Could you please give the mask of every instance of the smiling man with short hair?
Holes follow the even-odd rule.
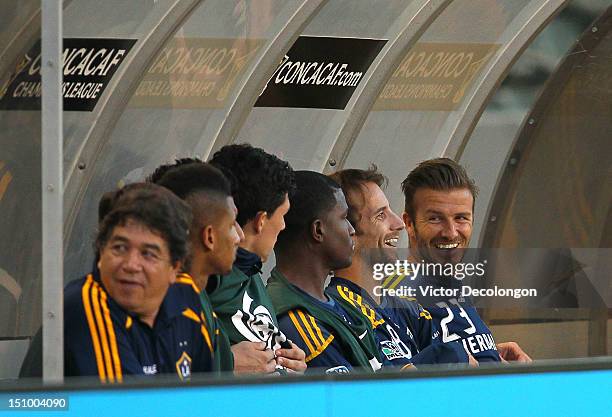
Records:
[[[392,308],[388,300],[374,289],[382,283],[372,278],[373,267],[374,263],[393,263],[397,258],[396,250],[400,233],[405,228],[402,220],[391,208],[382,188],[386,186],[387,180],[374,164],[368,170],[346,169],[334,173],[329,176],[340,185],[346,196],[349,209],[349,219],[354,226],[356,251],[351,266],[335,270],[327,291],[332,294],[342,297],[351,303],[358,312],[362,312],[370,321],[377,337],[381,357],[386,366],[403,367],[409,364],[415,365],[441,363],[464,363],[468,361],[468,357],[459,343],[447,344],[438,343],[439,337],[433,325],[429,312],[425,310],[414,300],[407,301],[399,308]]]
[[[373,287],[378,283],[373,280],[371,275],[363,272],[370,272],[369,258],[376,252],[377,256],[385,257],[389,252],[387,250],[396,248],[399,240],[400,234],[405,228],[401,218],[391,209],[382,188],[386,186],[387,180],[374,164],[368,170],[354,169],[346,169],[330,174],[330,178],[337,182],[341,187],[345,195],[349,210],[348,218],[355,229],[355,253],[352,263],[348,267],[335,271],[338,276],[347,277],[366,290],[375,299],[379,298],[373,293]]]
[[[473,213],[478,190],[474,182],[461,165],[449,158],[437,158],[422,162],[410,172],[401,185],[405,198],[405,209],[403,217],[410,241],[411,253],[420,261],[437,264],[456,264],[462,261],[472,235]],[[503,360],[532,361],[515,342],[495,343],[490,330],[483,321],[474,307],[463,303],[456,299],[449,299],[428,308],[440,330],[443,343],[461,341],[466,351],[472,355],[479,361],[494,362]],[[438,281],[444,283],[443,278],[437,277],[429,277]]]
[[[121,382],[124,375],[151,375],[161,373],[174,373],[181,380],[188,380],[193,372],[206,372],[212,369],[211,331],[204,319],[198,295],[193,280],[177,280],[176,276],[188,253],[188,231],[191,215],[189,207],[169,191],[155,184],[130,184],[111,195],[106,195],[105,212],[96,241],[98,257],[97,269],[84,278],[70,282],[65,288],[65,375],[70,376],[97,375],[101,382]]]

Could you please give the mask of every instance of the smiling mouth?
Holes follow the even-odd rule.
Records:
[[[118,283],[123,286],[132,287],[142,286],[142,284],[140,282],[127,280],[120,280],[122,279],[118,280]]]
[[[458,248],[460,244],[459,242],[456,242],[452,243],[438,243],[434,245],[437,249],[449,250]]]
[[[398,237],[391,237],[384,240],[384,244],[387,246],[395,248],[397,247],[399,239]]]

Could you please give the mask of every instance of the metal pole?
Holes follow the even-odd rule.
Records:
[[[43,315],[42,319],[43,333],[43,382],[48,383],[61,383],[63,379],[63,225],[63,188],[62,171],[63,137],[62,114],[63,109],[62,84],[62,0],[41,0],[42,30],[41,42],[42,120],[41,146],[42,150],[42,298]]]

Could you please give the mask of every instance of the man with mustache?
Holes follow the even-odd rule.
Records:
[[[403,220],[407,230],[412,254],[416,257],[416,261],[434,264],[456,264],[462,261],[465,250],[468,246],[472,233],[474,204],[477,193],[477,188],[462,166],[449,158],[438,158],[422,162],[415,169],[411,171],[402,183],[402,188],[405,198],[405,210],[403,214]],[[529,356],[514,342],[495,344],[492,334],[474,307],[462,304],[454,298],[427,307],[440,331],[443,343],[461,341],[467,351],[479,361],[510,361],[531,362]]]
[[[382,189],[388,180],[373,166],[366,170],[356,169],[346,169],[334,173],[329,176],[341,186],[348,204],[348,217],[355,230],[355,253],[350,266],[335,270],[327,291],[343,298],[352,304],[358,312],[362,312],[369,318],[376,333],[383,361],[392,366],[408,361],[416,365],[439,363],[468,363],[468,356],[459,342],[447,344],[439,343],[439,332],[435,332],[430,314],[414,301],[406,302],[402,309],[389,308],[386,298],[382,297],[376,286],[380,288],[381,282],[373,279],[373,264],[382,262],[391,263],[397,259],[396,250],[400,232],[405,229],[401,218],[391,210],[389,203]]]
[[[189,229],[192,218],[191,208],[166,188],[151,183],[134,183],[112,192],[105,193],[99,203],[99,230],[95,243],[95,260],[92,272],[85,277],[68,283],[64,291],[64,363],[66,376],[96,376],[104,383],[122,382],[125,375],[153,375],[161,373],[176,373],[180,380],[189,380],[193,372],[215,371],[213,361],[216,333],[210,306],[202,305],[196,285],[191,277],[176,275],[186,264],[189,251]],[[42,341],[40,330],[33,341],[20,373],[21,377],[40,377],[42,369]]]
[[[103,219],[96,239],[97,265],[93,272],[84,278],[70,282],[64,290],[65,376],[97,375],[101,382],[122,382],[124,375],[152,375],[160,373],[175,373],[180,380],[189,380],[192,372],[212,371],[211,327],[202,319],[204,315],[193,280],[177,279],[177,273],[183,265],[188,253],[188,231],[191,215],[189,207],[164,187],[146,183],[129,184],[111,195],[105,195]]]

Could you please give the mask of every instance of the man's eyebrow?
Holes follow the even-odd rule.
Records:
[[[427,214],[445,215],[445,213],[441,211],[434,209],[428,209],[424,212]],[[472,216],[472,213],[470,212],[457,212],[459,213],[454,213],[451,215],[456,216]]]
[[[115,242],[128,243],[130,242],[128,238],[124,236],[120,235],[113,235],[109,240],[109,242]],[[140,247],[143,249],[149,249],[154,250],[159,252],[163,252],[160,246],[156,244],[152,243],[145,243]]]
[[[457,216],[457,215],[464,216],[472,216],[472,213],[470,212],[462,212],[454,214]]]
[[[162,251],[160,246],[156,244],[148,243],[146,243],[142,245],[142,248],[147,249],[151,249],[160,252]]]
[[[385,204],[384,206],[382,206],[378,208],[374,211],[374,214],[377,214],[384,211],[387,207]]]

